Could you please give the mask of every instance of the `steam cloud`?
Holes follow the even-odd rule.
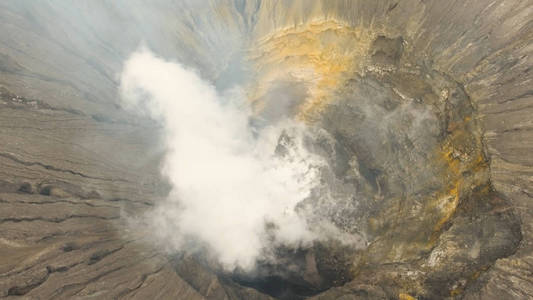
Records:
[[[155,56],[148,50],[144,49],[135,53],[126,61],[121,79],[121,92],[125,103],[131,107],[143,110],[163,125],[165,132],[166,155],[162,171],[172,185],[172,190],[167,200],[159,204],[150,218],[159,237],[169,242],[173,249],[181,250],[190,247],[191,241],[205,245],[213,252],[224,267],[230,270],[237,267],[247,270],[252,269],[258,259],[267,259],[274,245],[302,246],[318,238],[316,232],[310,230],[305,218],[295,211],[297,204],[304,200],[318,183],[318,166],[322,163],[320,159],[306,151],[302,145],[303,125],[288,121],[284,121],[275,126],[266,127],[255,132],[249,124],[250,111],[241,93],[236,89],[223,95],[219,94],[213,86],[200,78],[196,72],[174,62],[169,62]],[[294,144],[285,155],[274,155],[281,132],[289,132]]]

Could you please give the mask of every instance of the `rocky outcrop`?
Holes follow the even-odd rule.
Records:
[[[194,1],[148,4],[140,1],[38,4],[26,0],[0,2],[0,36],[0,206],[0,297],[92,298],[268,299],[264,292],[289,299],[311,296],[316,299],[430,299],[453,298],[476,299],[525,299],[533,297],[532,198],[533,159],[532,80],[533,1],[508,0],[465,2],[457,1],[284,1],[280,0],[212,1],[200,6]],[[144,240],[150,233],[132,229],[127,223],[154,205],[169,190],[157,173],[162,152],[157,146],[158,125],[131,117],[120,105],[116,90],[122,62],[142,42],[161,56],[192,66],[221,89],[236,84],[244,86],[261,122],[275,122],[280,115],[297,117],[316,128],[317,134],[309,143],[315,152],[329,159],[330,169],[323,171],[325,185],[317,196],[302,204],[317,207],[347,233],[365,236],[369,245],[363,249],[348,249],[336,244],[318,244],[287,260],[299,271],[281,280],[279,266],[265,266],[272,278],[250,282],[248,278],[218,272],[197,257],[183,256],[171,257]],[[337,201],[335,206],[319,197],[326,192]]]

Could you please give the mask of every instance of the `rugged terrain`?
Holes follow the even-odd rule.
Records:
[[[272,296],[285,299],[444,299],[533,299],[533,97],[531,68],[533,64],[533,1],[506,0],[492,1],[298,1],[264,0],[184,1],[93,1],[73,4],[7,0],[0,3],[0,185],[0,297],[53,298],[268,299]],[[162,151],[158,146],[159,125],[134,116],[122,108],[117,89],[123,61],[142,44],[166,59],[179,61],[194,68],[221,90],[236,84],[245,88],[260,122],[276,122],[277,118],[292,117],[306,123],[317,131],[308,146],[328,160],[330,167],[322,172],[324,186],[301,205],[318,208],[349,234],[365,236],[368,246],[357,250],[334,243],[320,243],[296,253],[279,251],[286,264],[264,266],[260,277],[222,273],[200,257],[169,254],[148,239],[153,233],[130,223],[165,197],[169,186],[158,176]]]

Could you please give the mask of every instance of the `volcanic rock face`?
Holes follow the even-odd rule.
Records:
[[[234,1],[160,1],[150,4],[138,1],[47,4],[13,0],[0,3],[2,21],[0,51],[0,165],[0,295],[5,297],[68,298],[79,297],[189,299],[306,299],[437,299],[446,298],[483,299],[524,299],[533,297],[532,199],[533,149],[531,72],[533,49],[533,1],[478,1],[470,3],[442,1]],[[252,103],[258,126],[291,117],[307,124],[312,132],[305,144],[329,163],[321,172],[321,184],[298,208],[316,212],[314,217],[328,219],[348,237],[358,239],[358,246],[323,240],[303,249],[279,249],[277,263],[262,262],[254,275],[223,271],[201,255],[171,255],[144,240],[153,233],[128,223],[131,217],[141,216],[165,196],[169,188],[157,174],[162,152],[157,146],[160,128],[147,120],[140,120],[121,108],[116,90],[123,61],[142,43],[164,58],[179,61],[193,67],[220,89],[241,85]],[[280,136],[279,156],[290,144],[291,136]]]

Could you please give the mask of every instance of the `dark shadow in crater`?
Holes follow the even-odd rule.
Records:
[[[314,288],[308,285],[297,284],[286,279],[280,276],[269,276],[255,279],[251,279],[232,277],[233,280],[240,285],[253,288],[263,293],[282,300],[298,300],[313,296],[327,290],[327,288],[319,289]]]

